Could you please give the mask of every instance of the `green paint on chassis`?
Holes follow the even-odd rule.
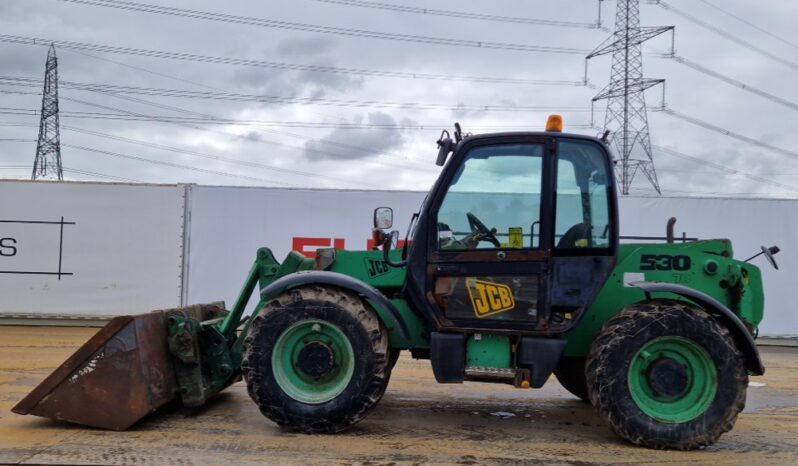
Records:
[[[643,274],[646,281],[676,282],[701,291],[724,304],[754,331],[762,320],[764,299],[760,270],[752,264],[732,259],[732,246],[728,240],[709,240],[683,243],[659,244],[633,244],[621,245],[617,265],[595,300],[575,327],[563,336],[568,341],[563,356],[584,357],[587,353],[591,343],[606,321],[629,305],[646,300],[645,293],[640,289],[624,285],[624,274],[632,273]],[[353,251],[328,249],[319,251],[320,257],[335,257],[325,270],[347,275],[370,285],[388,296],[395,295],[404,285],[406,270],[402,268],[389,268],[387,273],[374,277],[369,276],[368,260],[382,261],[382,251]],[[290,252],[282,263],[278,262],[268,248],[261,248],[244,287],[229,316],[234,316],[243,310],[247,300],[256,286],[262,290],[278,279],[296,272],[313,270],[318,267],[318,260],[309,259],[296,252]],[[405,299],[393,298],[391,302],[400,313],[409,330],[410,340],[401,336],[387,311],[374,303],[370,303],[388,331],[391,348],[401,350],[428,351],[430,330],[424,320],[415,313]],[[504,369],[513,366],[510,358],[511,342],[509,338],[483,335],[481,341],[468,340],[466,358],[474,366]],[[688,255],[692,267],[685,271],[641,271],[641,257],[645,255],[666,255]],[[238,372],[222,373],[213,370],[205,399],[239,378]],[[244,348],[244,338],[237,338],[237,333],[230,333],[231,347],[224,357],[233,368],[241,365]],[[215,328],[204,328],[207,332],[224,334],[239,321],[229,317]],[[275,296],[263,296],[255,308],[255,316]],[[664,292],[656,297],[688,302],[684,297]],[[216,354],[207,354],[207,360],[219,360],[221,348],[215,347]],[[245,336],[249,331],[250,318],[238,332]],[[390,251],[395,260],[399,260],[399,251]],[[633,391],[638,394],[640,385],[634,385]],[[716,263],[716,267],[708,269],[707,263]],[[662,419],[672,419],[663,414]]]
[[[643,273],[645,281],[682,284],[712,297],[730,309],[754,332],[763,319],[764,295],[760,269],[752,264],[732,259],[733,253],[731,241],[719,239],[682,243],[660,244],[621,244],[617,263],[611,275],[581,321],[566,336],[568,343],[565,349],[565,356],[582,357],[588,353],[590,345],[606,321],[625,307],[645,300],[645,293],[634,287],[624,286],[624,274]],[[685,255],[690,258],[691,268],[685,271],[675,271],[641,270],[642,257],[646,256]],[[656,296],[681,301],[689,301],[684,297],[667,293]],[[708,270],[707,264],[717,264]]]
[[[640,289],[624,285],[624,273],[644,274],[641,280],[656,282],[675,282],[703,292],[727,306],[754,332],[763,319],[764,297],[760,269],[754,265],[733,259],[732,244],[727,240],[706,240],[685,243],[639,244],[621,244],[618,261],[611,275],[578,324],[565,335],[567,341],[564,356],[583,357],[587,354],[591,343],[606,321],[627,306],[645,300],[645,293]],[[388,273],[373,278],[369,276],[366,260],[382,261],[382,251],[353,251],[328,249],[319,251],[323,254],[334,255],[335,261],[325,270],[350,276],[370,285],[389,296],[402,289],[407,271],[403,268],[390,268]],[[386,310],[371,303],[389,332],[391,347],[398,349],[429,349],[429,330],[425,321],[415,313],[405,299],[391,299],[410,329],[411,339],[405,339],[398,333]],[[314,270],[317,262],[292,251],[282,263],[277,262],[268,248],[261,248],[254,267],[256,278],[261,290],[277,279],[298,271]],[[641,258],[645,255],[685,255],[690,257],[691,269],[684,271],[641,271]],[[689,302],[685,297],[663,292],[656,297]],[[255,308],[259,309],[274,296],[266,296]],[[707,271],[707,263],[716,263],[713,274]],[[399,251],[391,251],[392,256],[399,260]],[[237,346],[239,353],[243,347],[242,339]],[[505,367],[501,362],[492,367]]]

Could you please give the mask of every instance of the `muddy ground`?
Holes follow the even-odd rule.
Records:
[[[346,433],[332,436],[313,436],[284,433],[259,413],[240,382],[227,390],[205,409],[193,411],[172,407],[143,421],[129,432],[111,432],[89,429],[9,412],[10,408],[97,329],[22,327],[0,327],[0,464],[73,464],[188,465],[301,464],[382,465],[405,464],[543,464],[547,465],[640,464],[769,464],[798,465],[798,348],[762,348],[768,375],[752,379],[747,406],[733,431],[723,436],[715,446],[695,452],[652,451],[625,444],[606,428],[590,406],[572,397],[553,380],[543,390],[517,390],[507,386],[473,383],[458,385],[436,385],[428,361],[415,361],[405,356],[400,359],[384,399],[369,417]]]

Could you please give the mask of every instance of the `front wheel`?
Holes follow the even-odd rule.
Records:
[[[588,354],[586,373],[590,400],[597,408],[600,415],[618,435],[635,444],[660,449],[668,448],[689,450],[713,444],[724,433],[732,428],[745,403],[748,375],[741,355],[727,329],[702,310],[674,301],[653,301],[630,306],[606,322]]]
[[[346,429],[359,421],[371,411],[384,393],[390,373],[388,337],[375,313],[357,297],[334,288],[310,286],[292,289],[268,303],[254,321],[247,340],[242,369],[249,393],[264,415],[286,429],[309,433],[334,433]]]

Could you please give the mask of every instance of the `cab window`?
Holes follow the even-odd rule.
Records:
[[[543,146],[539,144],[507,144],[474,148],[468,154],[452,180],[438,212],[437,221],[438,245],[441,250],[453,250],[523,248],[540,248],[540,213],[543,158]]]
[[[610,198],[609,187],[612,174],[606,165],[604,153],[594,143],[562,140],[558,144],[555,242],[556,248],[609,248],[613,235],[611,223],[609,219],[610,207]]]

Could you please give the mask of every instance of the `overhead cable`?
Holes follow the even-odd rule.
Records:
[[[672,54],[664,54],[660,58],[669,58],[681,64],[699,72],[722,81],[728,84],[786,107],[792,110],[798,110],[798,103],[785,99],[776,95],[747,84],[704,66],[678,55]]]
[[[89,147],[62,143],[62,147],[66,147],[77,150],[136,161],[183,169],[210,174],[261,182],[286,186],[291,186],[290,184],[276,180],[237,174],[223,171],[205,169],[194,166],[186,165],[160,160],[156,160],[128,154],[123,154],[116,152],[106,151]]]
[[[758,139],[752,138],[715,125],[670,109],[666,108],[658,110],[662,113],[689,123],[717,133],[746,143],[773,151],[789,157],[798,159],[798,152],[779,147]]]
[[[480,13],[475,13],[453,10],[445,10],[388,3],[377,2],[361,0],[314,0],[318,2],[348,6],[417,14],[494,22],[549,26],[594,29],[600,28],[599,22],[591,23],[564,21],[512,16],[504,16]]]
[[[699,0],[699,1],[712,8],[723,13],[752,28],[781,42],[794,48],[798,48],[798,44],[788,40],[781,36],[773,33],[771,30],[761,27],[738,15],[732,13],[707,0]]]
[[[741,176],[753,181],[798,192],[798,187],[786,184],[748,172],[732,168],[698,157],[689,155],[678,151],[674,149],[658,145],[651,146],[659,152],[698,164],[710,167],[729,174]]]
[[[123,10],[181,17],[196,20],[202,20],[278,29],[338,35],[354,37],[462,47],[512,51],[585,55],[589,50],[566,47],[484,41],[479,41],[468,39],[457,39],[409,34],[394,33],[302,23],[210,12],[206,11],[186,9],[119,0],[60,0],[65,2],[90,6],[105,7]]]
[[[282,70],[329,73],[373,77],[453,81],[507,84],[569,86],[584,86],[588,84],[581,80],[553,80],[482,76],[441,74],[417,72],[365,69],[268,61],[240,58],[202,55],[189,53],[115,46],[80,42],[56,40],[32,37],[0,34],[0,42],[28,45],[48,46],[52,43],[60,49],[78,50],[138,56],[153,58],[188,61],[194,62],[227,65],[266,68]]]
[[[662,0],[653,0],[652,3],[657,5],[666,10],[670,11],[679,16],[712,32],[754,52],[798,71],[798,63],[784,58],[784,57],[771,52],[749,42],[744,40],[733,34],[693,16],[686,12],[674,7],[668,3]]]
[[[311,97],[296,97],[273,95],[262,95],[222,92],[196,91],[181,89],[170,89],[90,83],[73,82],[61,80],[59,86],[66,89],[70,89],[155,96],[198,99],[239,101],[281,104],[332,106],[337,107],[378,108],[432,110],[503,112],[556,111],[567,112],[590,112],[590,107],[542,106],[518,105],[445,104],[422,102],[400,102],[369,100],[334,99]],[[16,83],[25,86],[41,86],[40,82],[36,78],[26,77],[0,76],[0,84],[12,84]]]

